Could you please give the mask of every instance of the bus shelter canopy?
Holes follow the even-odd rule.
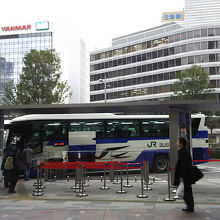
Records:
[[[125,102],[118,102],[96,103],[74,104],[53,104],[31,105],[1,105],[0,110],[2,115],[6,114],[10,115],[11,114],[56,114],[79,113],[127,113],[160,112],[168,112],[173,108],[177,109],[181,109],[185,111],[191,112],[198,111],[196,112],[203,111],[220,111],[220,100],[186,100],[184,101],[161,101],[149,102],[145,101]]]

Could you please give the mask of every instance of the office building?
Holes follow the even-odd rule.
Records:
[[[23,58],[31,49],[44,50],[52,48],[52,43],[53,39],[52,32],[49,26],[49,22],[37,22],[34,24],[24,24],[5,26],[1,26],[0,31],[0,91],[1,97],[3,94],[3,87],[4,83],[14,80],[14,84],[18,82],[20,73],[22,72],[23,62]]]
[[[3,89],[4,83],[14,80],[14,83],[18,83],[20,74],[22,73],[23,61],[24,56],[32,49],[41,50],[50,50],[54,48],[59,53],[61,60],[61,68],[63,73],[62,78],[67,80],[73,95],[67,102],[72,103],[88,102],[89,98],[89,75],[86,60],[86,46],[83,40],[77,34],[71,34],[72,29],[71,27],[64,30],[63,24],[48,22],[50,21],[44,21],[42,22],[35,22],[24,24],[17,24],[1,26],[0,31],[0,95],[2,96],[4,92]],[[87,89],[82,89],[82,87]]]
[[[202,25],[217,24],[217,25],[220,24],[220,1],[218,0],[185,0],[185,25],[188,26]]]
[[[169,23],[142,31],[113,39],[111,47],[95,51],[90,53],[90,98],[91,102],[103,102],[105,98],[105,77],[106,81],[107,101],[115,101],[154,100],[168,100],[172,94],[171,86],[176,80],[176,74],[181,71],[188,69],[195,64],[203,67],[210,75],[210,80],[218,95],[220,92],[220,24],[214,24],[195,26],[184,27],[174,23]]]

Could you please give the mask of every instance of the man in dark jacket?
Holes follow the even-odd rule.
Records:
[[[194,201],[192,191],[192,186],[191,186],[193,182],[192,179],[193,172],[192,161],[191,156],[186,147],[187,146],[187,142],[185,138],[181,137],[178,141],[178,160],[176,166],[175,172],[174,185],[177,186],[180,184],[180,180],[182,180],[184,184],[184,196],[183,198],[186,204],[186,208],[181,210],[188,212],[194,212]]]
[[[6,158],[11,156],[13,159],[13,169],[7,170],[9,183],[9,188],[8,193],[15,193],[15,187],[17,183],[19,175],[18,154],[18,153],[17,149],[16,144],[12,143],[9,145],[8,146],[5,154],[5,159],[6,161]],[[5,161],[3,162],[5,163]]]

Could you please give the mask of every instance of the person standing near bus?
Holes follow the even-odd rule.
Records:
[[[33,151],[29,146],[28,143],[25,148],[22,152],[22,157],[24,164],[24,175],[25,181],[28,181],[30,177],[30,170],[32,165]]]
[[[18,164],[19,164],[18,159],[18,153],[17,148],[15,143],[10,143],[6,149],[5,155],[3,163],[4,165],[4,169],[7,173],[8,182],[9,184],[9,188],[8,193],[16,193],[15,191],[15,187],[17,183],[19,177],[19,173]]]
[[[193,178],[193,169],[191,156],[187,149],[187,142],[185,138],[181,137],[181,139],[180,137],[177,144],[178,146],[178,159],[176,165],[175,172],[174,185],[177,186],[179,185],[181,180],[183,181],[184,185],[184,194],[183,198],[186,205],[186,208],[182,209],[182,211],[189,212],[194,212],[194,202],[192,190]]]

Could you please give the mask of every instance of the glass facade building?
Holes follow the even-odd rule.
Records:
[[[52,38],[53,40],[52,32],[47,28],[44,30],[36,30],[35,24],[33,25],[29,25],[30,29],[28,30],[24,29],[24,30],[18,29],[20,30],[15,30],[14,26],[10,26],[6,32],[5,27],[2,27],[0,32],[0,95],[2,96],[4,91],[3,90],[4,83],[8,82],[12,80],[17,83],[19,79],[19,75],[21,74],[23,65],[23,59],[25,55],[33,49],[40,50],[48,50],[52,49]]]
[[[90,98],[91,102],[103,102],[105,95],[104,82],[98,79],[106,79],[107,87],[107,97],[108,101],[155,100],[164,100],[169,99],[172,93],[171,85],[176,81],[176,73],[187,69],[194,64],[201,66],[210,74],[210,81],[217,94],[220,93],[220,25],[216,25],[187,27],[183,27],[174,23],[169,23],[158,27],[152,28],[147,30],[113,39],[112,47],[90,53]]]

